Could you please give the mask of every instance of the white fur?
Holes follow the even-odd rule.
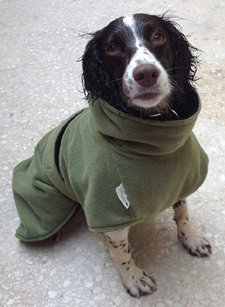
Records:
[[[165,70],[161,64],[156,58],[143,44],[142,40],[137,34],[135,28],[135,21],[133,16],[127,16],[123,18],[124,24],[131,29],[135,38],[135,46],[137,49],[135,53],[128,64],[123,76],[123,88],[125,95],[129,98],[129,102],[143,108],[149,108],[157,106],[159,103],[169,95],[171,91],[171,87],[168,76]],[[143,88],[134,80],[133,76],[133,72],[135,68],[143,64],[152,64],[161,72],[155,84],[149,88]],[[137,97],[147,93],[159,93],[156,97],[149,100],[141,99]]]
[[[139,297],[143,295],[151,294],[155,292],[157,288],[156,284],[154,280],[148,273],[148,272],[138,267],[135,263],[131,256],[131,252],[128,251],[129,247],[128,237],[129,231],[129,226],[120,230],[104,233],[104,234],[110,254],[115,265],[120,274],[123,283],[125,287],[131,295],[135,297]]]
[[[137,35],[135,29],[135,22],[133,17],[132,15],[130,16],[125,16],[123,19],[123,21],[126,26],[131,28],[134,36],[135,38],[135,44],[137,48],[141,45],[142,45],[142,43],[140,39]]]
[[[197,232],[190,222],[188,218],[188,213],[187,204],[186,200],[181,200],[179,206],[174,208],[174,217],[177,224],[178,235],[179,239],[184,247],[193,255],[200,257],[206,256],[210,256],[211,254],[211,249],[209,241],[205,238],[197,233]]]

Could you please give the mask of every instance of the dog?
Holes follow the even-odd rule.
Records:
[[[143,118],[150,118],[160,120],[170,120],[178,118],[184,119],[190,116],[196,109],[195,102],[191,104],[189,98],[194,89],[192,84],[195,80],[197,69],[198,60],[194,53],[197,49],[192,46],[178,28],[178,26],[164,16],[160,17],[144,14],[136,14],[132,16],[121,17],[113,21],[106,27],[93,34],[93,38],[87,45],[83,58],[83,84],[87,99],[100,97],[121,111]],[[132,258],[128,242],[129,228],[104,234],[111,257],[120,274],[124,285],[130,295],[136,297],[153,293],[157,287],[154,279],[145,271],[137,267]],[[174,219],[177,225],[178,237],[182,244],[191,255],[200,257],[209,256],[211,252],[211,247],[208,241],[197,233],[189,220],[186,199],[181,199],[174,204]]]
[[[157,288],[155,280],[147,271],[137,267],[132,257],[128,239],[130,227],[151,217],[173,205],[179,240],[191,255],[202,257],[211,255],[211,246],[207,239],[198,234],[191,224],[188,215],[186,197],[195,191],[203,182],[207,173],[207,157],[191,131],[200,108],[200,103],[193,82],[195,81],[198,61],[194,54],[195,48],[190,44],[174,22],[163,16],[137,14],[116,19],[104,28],[94,33],[87,45],[82,58],[83,74],[82,78],[85,97],[89,101],[90,107],[77,113],[54,129],[39,142],[35,149],[34,156],[22,162],[15,168],[13,176],[13,189],[16,206],[22,223],[17,231],[17,237],[26,242],[46,239],[58,231],[70,218],[81,203],[90,230],[103,233],[109,252],[122,280],[124,286],[130,295],[138,298],[155,292]]]

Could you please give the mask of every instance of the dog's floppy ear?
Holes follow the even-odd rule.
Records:
[[[101,40],[102,30],[100,30],[91,35],[93,38],[89,41],[84,52],[82,59],[83,74],[82,76],[83,88],[85,95],[86,99],[97,98],[101,98],[107,100],[112,99],[112,94],[116,90],[112,88],[113,86],[112,82],[110,82],[110,77],[105,68],[103,61],[102,55],[101,44],[100,46]]]
[[[194,52],[198,51],[198,49],[192,46],[188,41],[184,34],[178,29],[180,27],[176,23],[169,20],[163,16],[164,21],[170,37],[172,51],[173,53],[173,63],[172,72],[173,78],[179,86],[183,87],[189,81],[196,81],[196,75],[197,69],[198,59]]]

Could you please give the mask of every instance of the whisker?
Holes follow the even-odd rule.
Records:
[[[175,88],[181,91],[181,92],[185,92],[184,91],[180,86],[179,87],[175,80],[170,79],[171,85]]]
[[[179,66],[181,67],[176,67],[168,69],[166,69],[166,71],[170,71],[177,70],[185,68],[188,68],[185,66]]]
[[[105,85],[109,85],[111,83],[122,80],[124,78],[120,77],[122,78],[115,79],[110,81],[105,84]]]

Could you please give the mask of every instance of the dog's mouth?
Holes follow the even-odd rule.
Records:
[[[149,100],[154,99],[160,95],[160,93],[154,92],[147,92],[149,93],[145,93],[134,97],[134,99]]]

